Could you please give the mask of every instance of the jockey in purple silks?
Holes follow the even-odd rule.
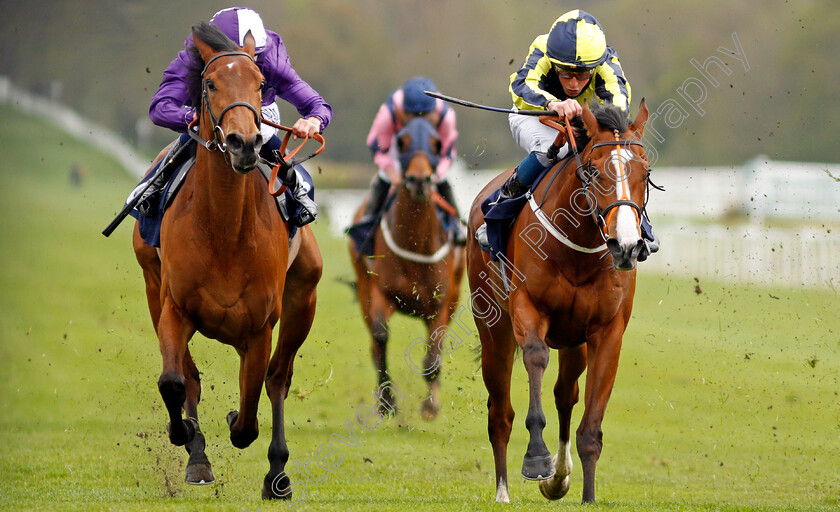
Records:
[[[275,101],[280,98],[292,104],[301,116],[292,127],[292,133],[298,137],[309,137],[324,130],[332,119],[332,108],[312,87],[300,78],[292,66],[283,41],[277,33],[265,29],[259,14],[248,8],[231,7],[219,11],[210,19],[210,24],[217,27],[238,46],[243,46],[245,37],[249,31],[256,41],[255,60],[265,79],[265,87],[262,92],[262,117],[276,123],[280,123],[280,113]],[[188,79],[193,60],[188,49],[194,44],[191,33],[185,41],[185,47],[167,67],[160,85],[152,100],[149,112],[151,120],[157,125],[183,133],[179,140],[180,146],[192,140],[186,132],[188,125],[197,114],[198,106],[189,105]],[[314,220],[317,214],[317,206],[310,194],[310,185],[301,177],[302,167],[298,167],[284,180],[302,207],[302,213],[294,220],[297,225],[304,225]],[[281,141],[276,135],[277,129],[263,123],[260,128],[264,142],[259,155],[272,163],[277,160],[275,152],[280,149]]]

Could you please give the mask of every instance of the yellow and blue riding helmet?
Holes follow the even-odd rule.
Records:
[[[572,10],[559,17],[552,26],[548,35],[546,55],[553,64],[561,69],[571,71],[579,71],[592,70],[604,62],[607,56],[607,47],[604,33],[598,21],[590,14],[581,10]]]

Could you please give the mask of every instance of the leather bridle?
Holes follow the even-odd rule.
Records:
[[[579,156],[575,155],[577,162],[576,175],[581,182],[586,192],[585,196],[589,204],[589,208],[592,213],[592,217],[605,240],[609,238],[608,229],[615,209],[621,206],[630,206],[636,212],[637,222],[641,221],[643,208],[633,201],[629,197],[623,196],[601,209],[595,196],[591,191],[592,179],[598,174],[598,170],[592,171],[591,156],[595,148],[607,146],[614,146],[619,155],[621,148],[631,145],[644,146],[641,142],[629,139],[625,140],[620,139],[618,130],[614,130],[615,140],[600,142],[592,145],[585,163],[581,163]],[[619,168],[619,176],[624,176],[622,159],[618,158]]]
[[[188,132],[191,137],[210,151],[218,150],[223,153],[227,153],[227,147],[225,141],[225,135],[221,125],[222,120],[225,114],[236,107],[247,107],[253,114],[258,131],[261,126],[261,118],[260,111],[248,102],[240,101],[233,102],[222,109],[217,117],[214,113],[210,102],[207,81],[205,78],[205,74],[211,63],[222,57],[231,56],[244,56],[254,62],[253,58],[250,54],[240,51],[229,51],[217,54],[208,60],[201,73],[202,85],[202,105],[206,108],[211,120],[212,126],[213,139],[209,140],[205,140],[198,135],[198,129],[197,124],[188,126]]]

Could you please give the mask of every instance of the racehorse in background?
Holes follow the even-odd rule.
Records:
[[[173,445],[185,446],[189,456],[185,480],[193,485],[215,481],[206,453],[204,436],[199,429],[197,407],[201,392],[199,373],[187,346],[195,331],[233,347],[240,356],[240,408],[227,414],[231,443],[238,448],[248,447],[258,436],[257,409],[263,382],[271,402],[273,427],[268,453],[270,469],[264,478],[263,498],[291,498],[291,484],[283,469],[290,455],[284,435],[284,403],[291,381],[295,354],[307,336],[315,313],[316,287],[322,272],[322,259],[310,227],[301,228],[290,242],[289,229],[259,172],[253,173],[262,143],[259,113],[263,78],[254,60],[254,39],[249,32],[243,48],[236,48],[218,29],[205,23],[193,28],[194,43],[205,65],[198,80],[202,96],[198,136],[207,143],[198,145],[195,164],[162,221],[160,251],[144,243],[136,225],[133,239],[135,254],[144,274],[148,304],[159,342],[164,366],[157,384],[169,415],[168,434]],[[271,354],[272,329],[280,321],[277,346]]]
[[[579,394],[578,379],[587,367],[584,415],[577,431],[576,446],[584,469],[583,502],[595,501],[595,468],[602,449],[602,420],[615,379],[622,337],[631,315],[636,281],[635,262],[643,243],[639,227],[650,169],[640,140],[649,114],[643,100],[638,116],[631,125],[622,111],[612,106],[583,110],[582,118],[587,136],[581,136],[582,158],[570,158],[556,165],[537,186],[513,224],[497,264],[471,235],[467,250],[467,268],[472,295],[492,298],[499,307],[499,315],[491,316],[473,307],[481,342],[482,375],[489,394],[488,431],[494,455],[497,501],[509,502],[506,455],[514,414],[510,398],[511,373],[516,347],[521,348],[529,382],[530,399],[525,424],[530,437],[521,472],[526,479],[538,480],[543,496],[556,500],[568,493],[572,461],[570,450],[571,413]],[[541,434],[546,424],[541,397],[542,381],[552,347],[559,352],[559,374],[553,391],[560,424],[559,448],[553,460]],[[483,223],[482,202],[503,184],[512,171],[507,171],[487,185],[473,203],[469,224],[472,234]]]
[[[432,419],[438,414],[440,406],[438,377],[441,365],[441,347],[447,335],[446,330],[459,296],[464,266],[464,249],[455,245],[451,233],[443,226],[437,206],[443,202],[432,186],[432,178],[442,149],[438,133],[427,119],[414,117],[397,135],[402,171],[402,181],[396,188],[395,196],[367,241],[373,244],[372,256],[361,253],[355,242],[350,241],[350,254],[357,277],[357,291],[363,316],[372,337],[372,352],[379,383],[380,413],[392,415],[395,410],[395,400],[388,385],[390,378],[387,367],[386,350],[389,337],[388,322],[394,311],[421,318],[427,325],[426,355],[422,363],[412,358],[414,343],[406,350],[406,361],[415,372],[423,375],[428,383],[429,396],[424,399],[421,412],[424,418]],[[355,212],[354,223],[363,217],[366,201]]]

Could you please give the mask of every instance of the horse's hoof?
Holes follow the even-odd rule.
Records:
[[[187,465],[185,483],[193,485],[208,485],[215,482],[215,478],[209,463],[195,463]]]
[[[291,500],[292,494],[291,484],[289,479],[283,472],[279,475],[270,480],[268,475],[266,475],[262,491],[262,499],[267,500]]]
[[[258,437],[259,433],[256,427],[250,428],[247,427],[238,431],[234,431],[234,425],[237,421],[239,412],[234,409],[227,414],[226,419],[230,428],[230,439],[233,446],[239,449],[244,449],[251,445]]]
[[[438,405],[433,403],[430,399],[426,399],[423,403],[421,409],[421,415],[424,420],[430,421],[435,419],[438,415],[440,409]]]
[[[527,480],[545,480],[551,478],[555,473],[555,469],[550,455],[530,457],[526,455],[523,462],[522,471],[523,477]]]
[[[568,475],[558,484],[556,484],[554,479],[548,480],[543,480],[539,482],[539,488],[542,495],[549,500],[558,500],[564,497],[568,492],[570,488],[570,476]]]
[[[226,420],[230,428],[232,428],[234,423],[235,423],[238,418],[239,411],[237,410],[231,410],[226,416]]]

